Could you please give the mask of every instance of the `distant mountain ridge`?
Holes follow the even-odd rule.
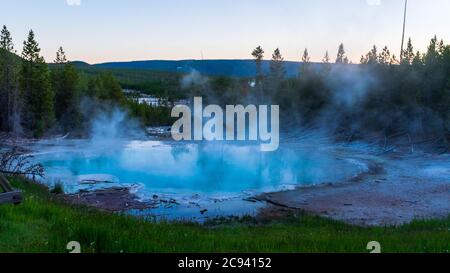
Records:
[[[234,60],[178,60],[180,61],[162,60],[136,61],[124,62],[112,62],[96,64],[92,65],[92,67],[114,69],[130,69],[149,70],[170,72],[189,73],[193,71],[197,71],[202,74],[212,76],[250,77],[253,77],[256,73],[256,66],[254,60],[245,59],[241,60],[236,59]],[[302,64],[301,62],[285,61],[284,66],[289,77],[296,76]],[[270,68],[270,61],[267,60],[262,63],[264,73],[268,73]],[[319,68],[322,64],[320,63],[311,63],[312,67]],[[75,62],[78,64],[86,64],[82,62]]]

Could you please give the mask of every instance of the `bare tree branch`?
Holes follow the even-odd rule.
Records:
[[[8,175],[25,175],[32,176],[33,180],[36,177],[44,177],[44,168],[41,164],[37,164],[33,163],[33,156],[26,153],[18,147],[14,147],[10,150],[2,153],[0,153],[0,173]]]

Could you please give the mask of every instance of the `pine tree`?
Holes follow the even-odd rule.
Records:
[[[443,56],[443,55],[445,51],[446,47],[444,43],[443,39],[441,39],[438,45],[438,51],[437,49],[439,56]]]
[[[4,25],[1,31],[0,36],[0,48],[8,52],[13,52],[14,48],[13,42],[12,39],[11,34],[5,25]]]
[[[305,63],[309,63],[310,61],[309,52],[308,54],[308,50],[306,47],[305,49],[302,56],[302,62]]]
[[[361,61],[360,59],[361,64],[377,64],[379,63],[379,59],[378,50],[376,46],[374,45],[372,49],[364,56],[361,56]]]
[[[387,46],[385,46],[380,54],[378,58],[380,64],[385,65],[386,65],[390,64],[391,58],[391,54]]]
[[[412,62],[412,65],[416,67],[422,66],[423,64],[423,60],[422,55],[418,50],[417,53],[416,53]]]
[[[262,61],[264,57],[264,50],[260,47],[262,46],[258,46],[257,48],[253,50],[252,55],[254,57],[256,66],[256,70],[257,82],[260,83],[263,77],[262,62]]]
[[[31,30],[26,41],[24,42],[24,46],[22,54],[23,59],[22,63],[21,80],[21,90],[25,99],[24,106],[24,124],[26,128],[33,132],[35,136],[42,136],[48,128],[52,126],[54,119],[54,110],[53,103],[54,95],[51,87],[49,70],[44,58],[40,56],[40,49],[35,37],[34,32]]]
[[[56,54],[56,58],[54,62],[56,64],[63,64],[67,63],[67,59],[65,53],[65,52],[62,47],[59,47],[59,48]]]
[[[367,64],[368,63],[368,59],[365,57],[367,56],[361,55],[360,59],[360,63],[363,64]]]
[[[391,60],[390,61],[390,65],[399,64],[400,63],[397,58],[395,54],[393,54]]]
[[[272,80],[277,80],[277,81],[281,80],[286,77],[285,76],[286,72],[284,66],[284,62],[283,64],[284,59],[281,54],[279,48],[277,48],[272,55],[272,58],[270,66],[270,72]]]
[[[444,126],[445,132],[447,136],[446,137],[447,147],[450,147],[450,110],[448,106],[449,104],[450,106],[450,77],[447,82],[443,92],[444,94],[442,99],[443,111],[442,116],[443,114]]]
[[[30,30],[26,41],[24,41],[24,45],[22,54],[22,58],[32,64],[33,63],[37,63],[43,59],[40,56],[40,50],[39,45],[35,39],[35,35],[33,30]]]
[[[427,50],[427,52],[425,56],[425,65],[431,68],[437,63],[439,54],[438,53],[438,49],[437,38],[435,35],[431,40]]]
[[[331,69],[330,58],[329,53],[330,52],[326,51],[324,56],[322,60],[323,65],[322,72],[326,74],[325,75],[332,70]]]
[[[106,99],[112,101],[116,103],[123,104],[125,103],[126,99],[123,93],[123,91],[119,83],[114,77],[112,74],[108,73],[104,74],[102,78],[103,84],[102,84],[105,89],[107,95]]]
[[[55,62],[56,66],[52,71],[52,83],[55,94],[55,103],[54,107],[55,111],[55,115],[61,127],[66,131],[74,129],[80,125],[81,121],[81,116],[78,110],[79,98],[77,85],[79,76],[73,65],[68,62],[64,51],[62,47],[60,47],[56,54]]]
[[[302,77],[300,76],[305,75],[306,76],[309,72],[310,66],[309,68],[310,63],[310,59],[308,50],[306,47],[305,49],[302,56],[302,61],[301,68],[299,72],[299,77]]]
[[[369,53],[368,58],[368,63],[371,64],[377,64],[379,63],[378,56],[378,50],[375,44]]]
[[[88,85],[88,89],[86,93],[89,97],[101,100],[107,102],[111,102],[121,104],[125,104],[126,98],[123,93],[123,91],[119,83],[112,74],[108,73],[101,73],[94,78],[89,81]]]
[[[411,65],[413,62],[415,56],[414,49],[411,38],[410,37],[407,44],[407,48],[402,52],[402,55],[401,64]]]
[[[342,42],[339,46],[339,47],[336,60],[335,63],[340,64],[347,64],[349,62],[348,59],[345,54],[345,51],[343,43]]]
[[[326,64],[330,63],[330,59],[328,51],[326,51],[324,58],[323,57],[322,62]]]
[[[19,97],[17,83],[17,69],[16,62],[14,58],[14,47],[11,35],[6,26],[3,26],[0,35],[0,106],[1,104],[0,113],[0,130],[11,131],[15,133],[20,133],[20,127],[17,125],[20,124],[19,105]]]

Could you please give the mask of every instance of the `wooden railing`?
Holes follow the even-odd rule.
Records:
[[[19,191],[13,189],[6,178],[1,172],[0,174],[0,205],[3,204],[20,204],[22,201],[22,193]]]

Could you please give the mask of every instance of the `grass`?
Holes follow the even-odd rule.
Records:
[[[50,193],[55,194],[64,194],[64,187],[62,183],[63,182],[57,182],[57,184],[56,182],[54,186],[50,191]]]
[[[442,220],[417,221],[399,228],[389,227],[366,228],[351,226],[343,223],[308,215],[291,216],[286,219],[262,223],[250,218],[218,224],[201,225],[190,223],[180,223],[150,222],[130,216],[105,213],[90,208],[68,205],[60,202],[43,187],[19,178],[11,179],[13,186],[24,190],[25,202],[19,206],[7,205],[0,206],[0,252],[66,252],[66,246],[69,241],[79,241],[83,252],[366,252],[366,246],[369,241],[380,241],[383,252],[450,252],[450,217]]]

